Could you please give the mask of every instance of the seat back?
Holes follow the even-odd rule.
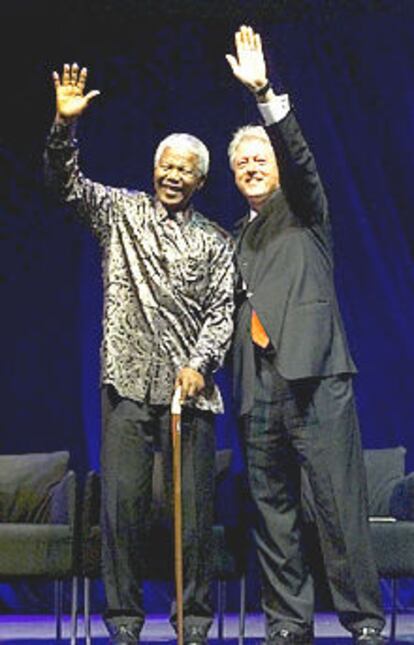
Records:
[[[0,455],[0,523],[29,523],[40,524],[49,522],[54,489],[63,479],[68,470],[69,452],[65,451],[58,451],[50,453],[34,453],[10,455]]]
[[[369,515],[377,517],[386,517],[390,515],[390,503],[396,484],[405,476],[405,463],[406,449],[400,445],[396,447],[383,449],[367,449],[363,451],[364,460],[367,477]]]

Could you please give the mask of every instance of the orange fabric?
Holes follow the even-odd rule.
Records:
[[[270,340],[255,310],[253,309],[251,319],[251,336],[254,343],[263,348],[265,348],[270,344]]]

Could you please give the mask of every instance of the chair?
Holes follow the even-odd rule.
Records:
[[[72,644],[76,642],[77,583],[76,570],[76,555],[77,539],[75,515],[76,507],[76,486],[75,473],[68,469],[69,453],[64,451],[48,453],[34,453],[14,455],[0,455],[0,579],[4,582],[11,582],[21,578],[54,580],[56,627],[56,638],[59,642],[62,637],[62,618],[63,582],[71,579],[72,587],[70,639]]]
[[[405,577],[414,577],[414,473],[405,474],[405,462],[406,448],[400,447],[362,451],[367,475],[369,521],[375,560],[380,578],[391,579],[392,595],[390,641],[395,642],[397,613],[398,579]],[[321,595],[329,595],[328,587],[325,574],[321,567],[322,558],[314,518],[313,500],[308,480],[304,473],[302,495],[308,556],[310,567],[314,575],[317,588]]]
[[[390,641],[394,643],[396,636],[398,582],[399,578],[409,578],[414,577],[414,472],[406,475],[405,468],[406,448],[400,447],[364,451],[364,459],[367,472],[370,526],[375,559],[380,577],[391,580],[392,597],[391,612]]]
[[[245,532],[239,527],[216,525],[213,528],[213,575],[217,582],[218,610],[218,637],[223,640],[224,630],[224,616],[226,601],[226,582],[233,579],[239,580],[240,588],[239,643],[243,642],[245,627],[245,601],[246,591],[244,571],[245,547]],[[82,511],[81,570],[84,580],[84,612],[85,636],[87,645],[91,644],[90,591],[90,581],[101,576],[101,535],[99,523],[100,503],[100,478],[98,472],[90,471],[87,475],[84,492]],[[149,542],[153,552],[166,554],[165,558],[155,558],[148,561],[147,579],[158,580],[172,579],[173,571],[173,547],[171,531],[167,540],[165,530],[165,520],[168,514],[166,502],[163,493],[161,454],[156,451],[154,460],[153,479],[153,495],[151,515],[151,530]],[[231,450],[221,450],[216,453],[216,487],[224,479],[229,470],[231,458]],[[164,526],[164,530],[160,531],[160,527]]]

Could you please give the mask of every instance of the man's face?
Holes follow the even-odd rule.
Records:
[[[195,191],[201,188],[204,183],[205,179],[200,173],[198,166],[198,159],[197,155],[184,149],[166,147],[154,168],[154,186],[157,197],[168,211],[175,211],[182,210],[186,207]]]
[[[242,139],[236,150],[233,166],[236,184],[239,190],[248,201],[251,207],[256,210],[262,206],[270,196],[280,185],[279,172],[273,149],[269,143],[256,137],[247,137]]]

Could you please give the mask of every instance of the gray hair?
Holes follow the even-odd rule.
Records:
[[[231,168],[233,168],[236,152],[236,151],[242,140],[247,139],[259,139],[266,142],[270,145],[270,140],[266,131],[262,126],[247,125],[241,127],[236,131],[234,133],[228,147],[228,155]]]
[[[166,148],[183,149],[196,155],[198,159],[198,169],[202,176],[206,176],[209,168],[209,151],[203,142],[195,136],[185,133],[173,133],[162,140],[158,145],[155,152],[154,160],[155,166],[158,163],[163,153]]]

